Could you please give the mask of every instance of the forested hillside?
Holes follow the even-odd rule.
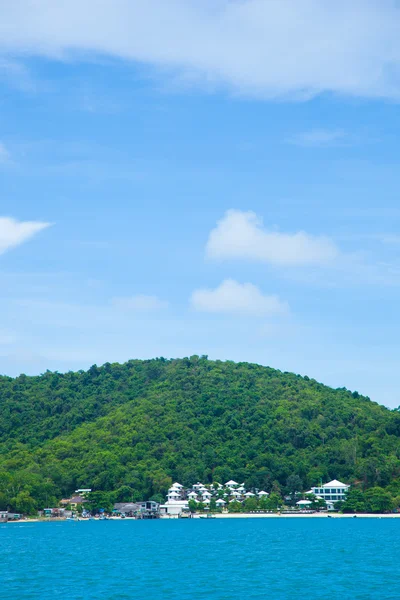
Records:
[[[333,390],[311,379],[253,364],[211,361],[204,357],[172,360],[159,359],[91,367],[87,372],[61,374],[48,372],[38,377],[0,378],[0,508],[11,505],[17,510],[33,510],[56,501],[81,486],[114,492],[117,499],[145,498],[164,493],[173,479],[188,485],[196,480],[225,482],[231,478],[245,482],[247,487],[284,488],[289,475],[296,474],[301,478],[305,489],[320,481],[334,478],[360,483],[363,487],[388,486],[397,494],[397,479],[400,473],[400,415],[345,389]]]

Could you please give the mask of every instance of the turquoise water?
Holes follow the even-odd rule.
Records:
[[[209,600],[304,599],[315,598],[327,600],[346,599],[400,599],[400,519],[296,519],[283,517],[275,519],[123,521],[11,524],[0,526],[1,563],[0,600],[94,599],[109,600]]]

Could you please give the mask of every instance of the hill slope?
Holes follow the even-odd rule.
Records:
[[[39,377],[0,378],[0,508],[5,505],[22,506],[21,493],[26,505],[41,506],[84,485],[101,490],[118,490],[121,498],[127,486],[138,497],[164,493],[173,478],[187,485],[198,479],[207,482],[234,479],[269,490],[275,480],[284,486],[289,475],[298,474],[306,488],[322,479],[341,478],[347,481],[362,480],[365,486],[388,486],[400,473],[400,415],[345,389],[334,390],[309,379],[252,364],[213,361],[192,356],[192,359],[135,361],[92,368],[85,372],[61,374],[48,372]]]

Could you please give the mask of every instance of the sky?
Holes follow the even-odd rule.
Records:
[[[348,387],[392,408],[400,404],[398,377],[400,362],[400,179],[400,3],[395,0],[336,0],[151,0],[83,0],[58,3],[48,0],[0,0],[0,373],[12,375],[85,369],[91,365],[140,358],[206,355],[213,359],[249,361],[305,375],[334,387]]]

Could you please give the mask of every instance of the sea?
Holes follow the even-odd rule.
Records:
[[[316,599],[320,600],[353,599],[400,599],[400,519],[372,518],[279,518],[209,519],[137,521],[131,520],[88,522],[13,523],[0,525],[0,600],[203,600]]]

